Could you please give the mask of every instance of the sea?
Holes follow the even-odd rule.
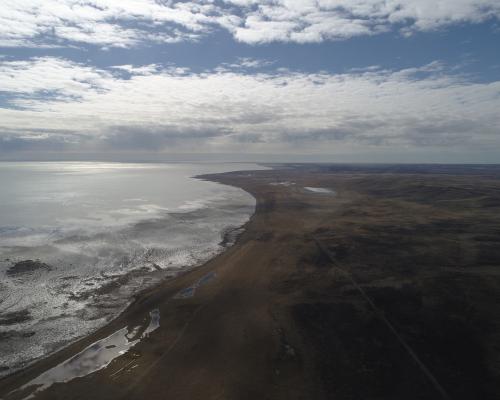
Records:
[[[256,199],[241,189],[196,178],[199,174],[263,169],[255,164],[176,163],[157,164],[83,162],[0,162],[0,377],[9,374],[101,327],[123,311],[138,291],[207,261],[230,245],[254,212]]]

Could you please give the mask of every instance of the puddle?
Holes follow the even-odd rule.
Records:
[[[212,271],[201,278],[195,283],[191,286],[184,289],[183,289],[174,296],[174,298],[179,299],[193,297],[195,293],[196,289],[206,284],[212,280],[216,277],[216,272]]]
[[[269,183],[270,185],[275,186],[291,186],[296,184],[293,182],[287,181],[283,181],[285,182],[273,182]]]
[[[206,284],[212,280],[216,277],[216,273],[214,272],[210,272],[201,278],[197,283],[197,287],[199,287]]]
[[[335,194],[335,191],[331,189],[327,188],[315,187],[304,187],[305,190],[315,193],[328,194]]]
[[[145,338],[145,337],[149,336],[149,334],[159,328],[160,324],[160,314],[159,309],[155,309],[150,312],[150,322],[148,326],[141,336],[141,338]]]
[[[150,317],[150,323],[139,337],[141,326],[136,326],[131,329],[123,328],[115,332],[109,336],[93,343],[74,356],[40,375],[20,388],[11,393],[17,392],[35,387],[33,392],[25,399],[32,399],[36,393],[46,389],[53,384],[67,382],[79,377],[83,377],[106,367],[117,357],[124,354],[139,342],[160,326],[160,313],[158,309],[154,309],[149,313]]]
[[[183,289],[174,296],[174,298],[178,299],[181,298],[187,298],[192,297],[194,296],[195,288],[193,287],[189,287],[184,289]]]

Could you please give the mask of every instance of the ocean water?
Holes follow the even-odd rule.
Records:
[[[114,163],[40,163],[0,163],[0,375],[6,375],[96,329],[112,319],[128,305],[133,294],[183,270],[202,263],[223,250],[223,237],[227,232],[236,231],[249,219],[255,208],[255,199],[241,189],[192,178],[199,174],[240,170],[261,169],[255,164],[136,164]]]

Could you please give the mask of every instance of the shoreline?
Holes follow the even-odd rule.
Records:
[[[119,326],[125,327],[124,323],[128,320],[133,319],[139,314],[146,312],[145,308],[154,307],[154,303],[162,301],[166,297],[173,296],[172,291],[164,287],[177,284],[173,281],[193,279],[197,279],[200,272],[224,253],[236,246],[257,212],[257,199],[253,194],[238,186],[223,183],[215,179],[207,179],[207,177],[240,172],[242,171],[231,171],[213,174],[205,174],[193,176],[194,179],[204,180],[238,188],[243,190],[255,200],[254,211],[243,225],[229,229],[223,233],[219,244],[221,250],[203,263],[178,270],[174,276],[164,278],[163,280],[141,290],[132,296],[128,305],[117,315],[96,330],[67,343],[62,347],[30,362],[26,366],[0,377],[0,396],[15,391],[24,385],[18,382],[29,382],[44,372],[69,359],[90,345],[103,339],[119,329]],[[165,288],[169,293],[156,293]]]
[[[251,167],[247,165],[221,165],[207,166],[192,164],[172,165],[165,163],[152,167],[118,162],[116,166],[96,166],[92,163],[85,167],[77,163],[69,163],[67,168],[50,162],[50,168],[27,162],[23,167],[6,167],[12,175],[19,173],[19,188],[6,196],[2,225],[1,274],[5,277],[0,291],[3,297],[0,332],[0,378],[8,376],[96,331],[123,312],[135,294],[185,270],[202,264],[222,251],[221,242],[226,229],[243,225],[254,212],[255,199],[243,191],[193,178],[199,174]],[[92,190],[92,181],[96,188],[102,181],[111,182],[116,182],[109,193]],[[29,186],[29,174],[38,172],[41,180],[35,194]],[[160,185],[150,185],[143,177],[163,177]],[[58,211],[57,198],[65,200]],[[61,183],[53,187],[47,183],[52,181]],[[60,215],[52,219],[53,210]],[[82,179],[73,179],[83,172]],[[70,189],[67,200],[64,193]]]
[[[204,179],[242,188],[256,199],[255,211],[234,245],[199,267],[142,292],[123,314],[98,332],[21,372],[0,380],[0,396],[7,400],[25,399],[29,392],[9,393],[97,340],[125,327],[129,332],[148,324],[150,310],[158,309],[159,327],[127,352],[91,374],[51,386],[33,396],[37,400],[174,399],[178,400],[265,399],[279,400],[377,398],[417,400],[439,398],[437,390],[379,316],[383,314],[449,396],[458,400],[497,398],[500,391],[498,363],[498,325],[494,325],[500,306],[494,301],[500,287],[498,240],[492,232],[500,232],[499,204],[500,182],[487,171],[483,175],[424,173],[375,174],[369,169],[365,172],[339,171],[315,167],[203,175]],[[332,189],[332,193],[310,192],[305,187]],[[328,250],[326,257],[317,242]],[[476,328],[490,326],[490,332]]]

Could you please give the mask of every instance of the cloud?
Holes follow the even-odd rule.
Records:
[[[475,82],[454,72],[442,63],[434,62],[417,68],[386,70],[376,67],[340,74],[324,73],[308,74],[281,69],[250,74],[245,71],[221,69],[200,73],[195,73],[169,65],[122,66],[106,70],[57,58],[46,57],[20,61],[0,60],[0,85],[4,92],[4,108],[0,108],[0,152],[35,150],[90,151],[135,150],[161,152],[169,151],[228,152],[270,152],[279,153],[293,151],[325,153],[338,152],[354,147],[366,149],[377,147],[420,148],[430,147],[482,149],[500,147],[500,82]]]
[[[64,59],[49,57],[42,57],[29,60],[0,61],[0,90],[11,94],[11,104],[20,107],[36,108],[36,104],[44,104],[48,101],[80,100],[91,93],[106,91],[113,80],[113,75],[106,71],[100,70]]]
[[[207,31],[208,26],[215,18],[212,14],[214,7],[208,2],[201,4],[186,2],[167,2],[163,3],[151,0],[4,0],[0,9],[0,45],[10,47],[27,46],[36,47],[50,45],[64,45],[72,42],[114,47],[132,47],[142,43],[161,42],[171,42],[196,39],[200,33]]]
[[[272,61],[263,59],[259,59],[248,57],[238,57],[236,61],[231,63],[222,63],[219,67],[218,65],[217,71],[221,72],[240,71],[245,71],[254,72],[256,70],[272,66],[276,61]]]
[[[233,32],[236,39],[243,42],[256,44],[277,41],[283,41],[303,43],[331,40],[339,40],[364,35],[373,35],[396,29],[407,35],[417,31],[428,31],[460,23],[477,23],[500,16],[500,3],[495,0],[362,0],[300,0],[256,1],[226,0],[245,10],[242,24],[234,27]]]
[[[240,57],[236,63],[230,64],[228,65],[231,67],[239,68],[256,69],[266,67],[271,65],[274,64],[274,61],[265,60],[252,58],[248,57]]]
[[[217,137],[226,135],[227,133],[224,129],[192,127],[166,126],[113,126],[106,129],[106,133],[98,138],[98,142],[96,147],[104,150],[121,151],[125,150],[134,151],[160,151],[180,147],[198,147],[198,143]]]
[[[259,0],[205,0],[195,1],[115,0],[3,0],[0,10],[0,46],[13,47],[25,46],[36,47],[64,46],[79,44],[126,48],[157,43],[169,43],[190,40],[197,40],[218,28],[229,31],[239,42],[256,44],[280,41],[300,43],[321,42],[327,40],[341,40],[363,35],[373,35],[393,30],[409,35],[417,31],[431,31],[454,24],[483,22],[489,19],[498,19],[500,15],[500,3],[496,0]]]
[[[135,66],[128,64],[126,65],[120,65],[112,66],[111,68],[124,71],[132,75],[149,75],[153,74],[157,72],[159,68],[159,64],[152,64],[140,66]]]

